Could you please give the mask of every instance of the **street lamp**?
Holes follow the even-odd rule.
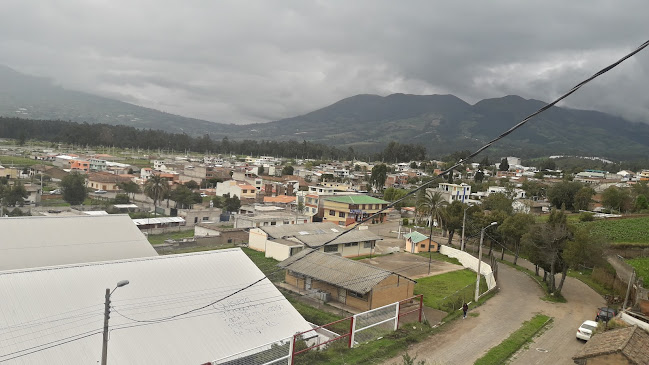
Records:
[[[104,324],[103,333],[102,356],[101,365],[107,365],[107,356],[108,334],[108,324],[110,313],[110,297],[117,288],[125,286],[129,284],[129,280],[120,280],[115,287],[111,292],[110,288],[106,288],[105,301]]]
[[[462,232],[461,241],[461,251],[465,251],[465,227],[466,217],[466,213],[469,208],[473,206],[474,205],[468,204],[467,208],[464,209],[463,218]]]
[[[481,262],[482,254],[482,249],[485,231],[488,227],[494,226],[498,224],[498,222],[492,222],[492,223],[481,229],[481,234],[479,246],[478,266],[477,269],[477,276],[474,301],[475,300],[477,302],[479,297],[480,275]]]

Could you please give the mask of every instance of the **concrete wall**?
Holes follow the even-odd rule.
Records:
[[[265,257],[274,259],[280,261],[287,259],[290,255],[291,248],[289,246],[270,240],[266,240]]]
[[[474,257],[468,253],[445,245],[442,245],[439,252],[449,257],[458,259],[463,266],[477,272],[478,263],[478,259]],[[490,265],[484,262],[482,262],[480,266],[480,271],[481,275],[485,276],[489,290],[493,289],[496,285],[496,281],[492,279],[494,274]]]
[[[632,325],[636,325],[641,328],[646,329],[644,330],[649,331],[649,323],[645,322],[630,315],[622,311],[621,315],[621,319],[627,323]]]
[[[290,285],[294,286],[300,290],[304,290],[305,288],[305,282],[304,278],[297,278],[299,277],[292,275],[287,269],[285,276],[285,282]]]
[[[249,248],[253,249],[258,251],[265,252],[266,248],[267,234],[260,229],[254,228],[249,230],[249,239],[248,237]]]

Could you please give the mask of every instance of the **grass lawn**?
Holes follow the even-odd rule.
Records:
[[[119,162],[139,167],[141,168],[152,167],[152,164],[150,160],[146,159],[135,159],[129,158]]]
[[[637,277],[642,277],[644,281],[644,286],[649,288],[649,258],[645,257],[630,259],[625,261],[629,264],[636,270]]]
[[[265,275],[269,277],[272,282],[276,282],[284,280],[285,276],[285,271],[277,267],[278,261],[274,259],[265,257],[265,253],[248,248],[243,247],[242,249],[246,254]]]
[[[451,264],[461,265],[461,264],[458,259],[449,257],[438,252],[419,252],[421,253],[417,253],[417,255],[427,258],[431,256],[433,261],[434,260],[444,262],[453,263]]]
[[[434,333],[440,332],[438,327],[434,329],[425,324],[417,323],[405,324],[401,329],[383,336],[383,338],[359,345],[352,349],[346,348],[345,343],[335,343],[326,350],[322,351],[311,351],[297,355],[294,364],[325,364],[332,365],[355,364],[376,364],[384,360],[394,357],[405,350],[410,345],[424,340]]]
[[[194,230],[184,230],[182,231],[178,231],[160,234],[154,234],[148,235],[149,242],[153,245],[165,243],[163,242],[168,239],[172,239],[177,240],[185,238],[189,238],[194,236]]]
[[[337,321],[344,318],[344,317],[310,306],[295,299],[292,294],[286,295],[286,297],[293,306],[307,321],[317,325],[323,325]],[[345,333],[349,332],[349,322],[344,322],[344,327],[339,329],[336,333]],[[328,328],[331,330],[336,331],[334,328]]]
[[[552,319],[546,315],[537,314],[530,320],[523,323],[522,326],[501,343],[491,349],[483,356],[476,361],[473,365],[495,365],[502,364],[517,351],[534,337],[545,327],[550,323]]]
[[[424,294],[424,304],[429,307],[439,309],[448,312],[450,312],[462,306],[463,302],[469,302],[473,300],[475,291],[476,273],[468,269],[464,269],[429,277],[418,279],[414,291],[415,295]],[[487,286],[484,277],[481,277],[481,294],[487,290]]]

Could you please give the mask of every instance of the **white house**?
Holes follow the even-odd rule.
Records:
[[[0,360],[12,364],[43,364],[58,365],[99,363],[102,355],[102,326],[104,318],[105,289],[114,290],[110,297],[108,364],[204,364],[227,357],[231,360],[241,357],[241,353],[253,348],[268,349],[272,344],[312,328],[268,279],[262,279],[264,275],[242,250],[236,248],[205,252],[58,266],[0,272],[0,293],[3,299],[0,308],[0,339],[1,349]],[[128,279],[128,285],[116,289],[116,282]]]
[[[456,201],[464,202],[469,199],[469,197],[471,194],[471,186],[465,183],[459,184],[444,183],[440,183],[438,187],[434,191],[440,192],[445,200],[449,203]]]

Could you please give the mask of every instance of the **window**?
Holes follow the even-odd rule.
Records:
[[[365,204],[362,204],[361,207],[362,210],[365,210]]]
[[[425,244],[421,244],[420,247],[421,248],[426,248],[426,245]]]
[[[343,212],[339,212],[339,217],[344,218],[345,217],[345,213]]]
[[[353,247],[358,246],[358,242],[354,242],[350,243],[346,243],[344,244],[346,248],[347,247]]]
[[[202,220],[204,221],[208,221],[209,219],[209,217],[205,216],[207,217],[203,217]]]
[[[330,216],[335,216],[335,211],[334,210],[330,210],[329,213]]]
[[[271,227],[272,226],[275,226],[277,222],[273,221],[274,222],[270,222]]]
[[[338,250],[338,245],[328,245],[324,246],[324,252],[337,252]]]
[[[374,248],[374,243],[369,241],[365,242],[364,241],[364,246],[362,247],[367,248]]]
[[[312,213],[316,213],[316,208],[312,208],[311,207]]]
[[[366,298],[365,295],[350,291],[348,291],[348,295],[352,297],[354,297],[363,300],[367,300],[367,296]]]
[[[247,191],[248,190],[244,189],[243,188],[242,193],[246,194],[244,193],[247,193]]]

